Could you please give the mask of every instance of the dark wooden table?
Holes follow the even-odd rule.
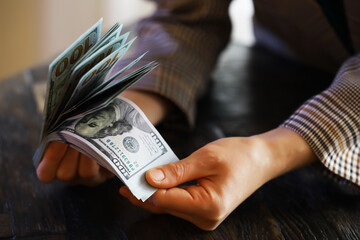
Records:
[[[93,188],[78,186],[67,186],[59,182],[47,184],[41,182],[37,179],[31,159],[37,145],[41,120],[35,100],[39,93],[34,94],[35,86],[46,80],[47,72],[46,66],[41,66],[18,74],[0,83],[0,239],[181,239],[360,239],[360,195],[358,191],[347,185],[334,181],[312,166],[292,172],[267,183],[242,204],[213,232],[202,231],[186,221],[167,215],[155,215],[133,206],[118,194],[120,181],[115,179]],[[214,74],[207,94],[199,103],[198,121],[195,130],[187,133],[181,130],[182,123],[166,123],[159,127],[166,139],[181,158],[208,142],[224,136],[246,136],[262,132],[277,126],[283,121],[307,98],[330,84],[332,76],[285,60],[258,47],[247,48],[232,44],[223,55]]]

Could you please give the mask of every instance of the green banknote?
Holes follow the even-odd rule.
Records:
[[[125,66],[112,71],[114,66],[127,52],[136,38],[127,41],[129,33],[121,34],[122,25],[117,23],[101,38],[101,32],[102,18],[90,28],[54,60],[49,66],[47,90],[44,109],[44,122],[42,128],[40,144],[33,157],[35,168],[39,165],[48,144],[53,141],[62,141],[95,160],[102,166],[112,172],[129,187],[130,191],[139,199],[144,201],[157,190],[147,183],[144,176],[146,171],[151,168],[179,160],[175,154],[139,108],[132,102],[119,96],[124,91],[159,65],[154,61],[141,61],[146,53],[127,61]],[[142,66],[136,66],[141,62]]]

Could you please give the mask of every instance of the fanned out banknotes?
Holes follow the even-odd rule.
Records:
[[[136,64],[145,54],[141,55],[122,69],[115,73],[109,74],[111,68],[126,52],[135,40],[126,41],[130,33],[120,34],[122,25],[117,22],[105,35],[100,38],[102,18],[82,35],[49,65],[49,74],[44,111],[44,120],[41,133],[41,142],[33,157],[34,165],[37,167],[49,142],[54,141],[60,141],[64,142],[95,160],[101,165],[116,175],[128,187],[135,197],[144,201],[152,195],[156,190],[146,182],[145,173],[148,169],[179,160],[175,154],[139,108],[132,102],[118,95],[157,66],[157,62],[150,62],[135,69]]]

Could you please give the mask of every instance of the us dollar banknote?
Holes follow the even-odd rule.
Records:
[[[156,129],[137,106],[129,100],[119,97],[120,94],[137,81],[157,67],[157,63],[153,61],[147,62],[144,66],[135,67],[146,54],[137,57],[121,69],[117,70],[108,76],[116,62],[124,56],[136,38],[126,42],[130,33],[120,34],[122,26],[118,22],[100,39],[102,18],[81,36],[49,65],[48,84],[44,109],[44,118],[39,145],[33,157],[35,168],[39,165],[48,144],[53,141],[62,141],[95,160],[101,165],[116,175],[128,187],[135,197],[144,201],[157,190],[146,183],[145,172],[150,168],[177,161],[177,157]]]
[[[154,193],[156,189],[147,183],[145,177],[145,172],[149,169],[161,165],[173,162],[178,161],[177,157],[153,125],[149,121],[143,112],[133,103],[129,100],[119,96],[107,106],[95,112],[81,116],[77,119],[66,122],[60,130],[46,137],[46,142],[55,141],[64,141],[74,148],[96,160],[99,164],[113,173],[128,187],[135,197],[144,201]]]
[[[89,29],[82,35],[71,45],[61,54],[49,65],[49,81],[46,100],[44,113],[45,115],[45,119],[48,119],[49,115],[54,109],[54,108],[58,102],[66,82],[66,79],[72,66],[76,64],[79,59],[93,46],[97,43],[100,38],[101,33],[102,19]]]

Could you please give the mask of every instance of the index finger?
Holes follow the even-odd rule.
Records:
[[[156,213],[166,212],[177,216],[181,213],[182,217],[188,214],[192,215],[196,212],[199,212],[201,210],[205,212],[208,211],[209,203],[212,203],[217,198],[215,194],[210,194],[214,191],[207,189],[208,184],[206,187],[199,185],[195,185],[183,187],[176,187],[168,189],[160,189],[151,196],[147,201],[143,202],[136,199],[126,187],[121,187],[120,192],[123,196],[127,198],[134,204],[138,206]]]
[[[183,214],[192,214],[195,212],[204,212],[208,211],[208,207],[211,202],[216,198],[210,189],[205,185],[191,185],[193,186],[180,187],[176,187],[168,189],[161,189],[156,192],[152,197],[152,203],[157,207],[167,212],[179,212]]]

